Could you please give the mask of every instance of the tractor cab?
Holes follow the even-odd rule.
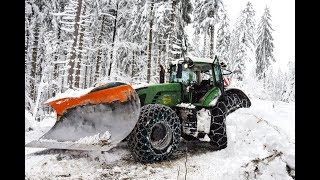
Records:
[[[218,58],[215,55],[215,59],[205,58],[189,57],[183,58],[185,59],[180,59],[173,61],[170,67],[170,74],[169,83],[178,83],[182,84],[183,94],[182,98],[183,102],[194,103],[198,103],[199,106],[204,106],[209,104],[204,102],[209,95],[212,100],[213,90],[217,96],[219,94],[224,90],[221,70]]]

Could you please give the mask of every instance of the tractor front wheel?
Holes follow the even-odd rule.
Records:
[[[180,142],[181,132],[181,127],[180,120],[175,111],[169,107],[157,104],[148,104],[141,108],[140,116],[138,122],[133,130],[129,136],[128,141],[128,145],[135,159],[143,163],[150,163],[165,160],[173,154],[177,149]]]

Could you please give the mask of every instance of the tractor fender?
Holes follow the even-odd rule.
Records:
[[[246,104],[246,108],[249,108],[251,106],[251,102],[247,95],[241,90],[236,88],[229,88],[231,89],[226,89],[225,91],[226,95],[230,95],[234,94],[239,95],[237,96],[241,99],[242,103],[244,101],[248,102]]]
[[[228,114],[229,114],[240,108],[248,108],[251,106],[251,102],[247,95],[242,91],[240,89],[232,88],[230,89],[226,89],[224,92],[224,96],[219,97],[221,98],[221,101],[225,100],[225,104],[226,104],[228,110]]]

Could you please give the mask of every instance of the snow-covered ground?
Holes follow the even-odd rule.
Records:
[[[102,154],[101,152],[66,150],[60,150],[33,148],[25,148],[25,171],[26,179],[219,179],[293,179],[295,172],[295,108],[294,103],[275,102],[256,99],[252,99],[252,104],[251,108],[238,110],[227,117],[228,148],[217,151],[210,150],[210,145],[206,142],[194,141],[190,142],[182,141],[180,147],[170,160],[158,163],[148,164],[143,164],[135,162],[124,142],[120,144],[115,148]],[[46,119],[40,123],[31,123],[26,119],[26,125],[34,129],[25,133],[26,143],[38,138],[47,131],[54,124],[55,120],[51,117]]]

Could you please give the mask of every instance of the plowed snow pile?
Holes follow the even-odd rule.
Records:
[[[179,150],[174,154],[170,160],[158,163],[148,164],[142,164],[134,161],[125,143],[121,143],[115,148],[102,154],[101,152],[66,150],[40,149],[38,148],[25,148],[25,171],[26,179],[139,179],[186,179],[226,179],[293,179],[295,175],[295,110],[294,103],[274,102],[256,99],[252,99],[252,104],[251,108],[238,110],[227,117],[228,148],[217,151],[212,151],[208,142],[194,141],[190,142],[182,141]],[[33,130],[26,132],[26,143],[38,138],[47,131],[54,122],[54,118],[49,118],[38,124],[31,124]]]

